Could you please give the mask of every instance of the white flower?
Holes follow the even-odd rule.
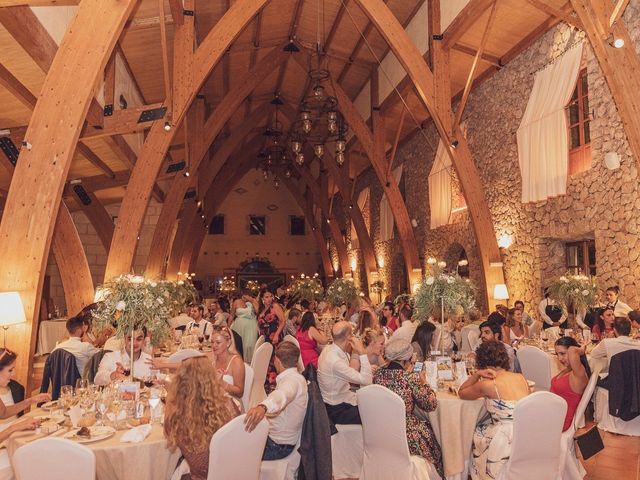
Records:
[[[176,282],[178,283],[176,284],[180,285],[184,285],[184,281],[180,280]]]
[[[429,257],[427,260],[427,264],[430,265],[434,265],[438,262],[437,261],[434,257]]]
[[[305,278],[305,274],[303,274],[305,273],[301,274],[301,278],[304,279]]]
[[[589,291],[585,289],[585,290],[582,291],[582,295],[584,296],[588,296],[589,295]]]
[[[158,304],[162,305],[164,302],[164,300],[160,297],[158,297],[157,300]]]
[[[447,264],[445,263],[447,262],[441,261],[437,263],[438,267],[443,268],[445,268]]]
[[[116,310],[119,311],[124,311],[126,307],[126,303],[123,301],[118,301],[116,305]]]
[[[576,294],[580,292],[579,288],[575,288],[574,290],[574,294],[575,292]]]
[[[569,281],[565,276],[561,276],[559,280],[563,282],[564,283],[568,283]]]
[[[342,290],[342,287],[338,287],[337,290],[339,292],[343,291]]]
[[[153,288],[157,287],[157,283],[156,282],[152,282],[151,281],[150,286]]]
[[[134,276],[129,280],[134,284],[140,284],[144,283],[144,277],[140,276]]]
[[[427,278],[425,282],[427,285],[431,285],[433,284],[435,280],[433,276],[432,278],[431,276]]]
[[[452,277],[448,277],[447,279],[447,283],[449,284],[453,284],[455,281],[456,280]]]

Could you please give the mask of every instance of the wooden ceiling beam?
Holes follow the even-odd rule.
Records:
[[[117,52],[133,84],[136,91],[140,97],[143,104],[149,104],[144,95],[129,63],[120,43],[118,42],[116,45],[115,51]]]
[[[157,103],[124,109],[115,110],[112,115],[104,117],[103,128],[98,128],[88,125],[84,127],[81,133],[81,140],[84,140],[138,132],[150,128],[154,119],[145,120],[141,121],[141,115],[147,111],[159,109],[168,105],[164,103]],[[163,119],[168,115],[165,113],[159,118]]]
[[[0,8],[20,6],[32,7],[51,6],[74,6],[79,4],[80,0],[0,0]]]
[[[160,39],[162,58],[163,83],[165,92],[165,105],[172,105],[171,97],[172,91],[171,83],[172,83],[169,63],[168,40],[165,22],[160,22]],[[164,0],[158,0],[159,17],[165,18]]]
[[[582,30],[585,30],[580,19],[571,14],[574,12],[567,13],[550,4],[545,0],[527,0],[527,2],[539,10],[549,15],[557,18],[565,22]]]
[[[614,24],[621,18],[625,11],[628,5],[630,0],[617,0],[616,4],[612,9],[609,17],[609,21],[608,25],[610,29],[613,24]]]
[[[484,52],[482,52],[480,59],[486,63],[496,67],[500,68],[502,67],[501,60],[498,56]],[[478,50],[463,44],[457,43],[451,47],[451,50],[460,51],[458,52],[464,53],[472,57],[476,56]]]
[[[100,170],[106,175],[111,178],[115,178],[115,173],[109,168],[107,164],[102,161],[88,146],[80,142],[78,142],[76,146],[78,152],[93,165]]]
[[[175,24],[180,25],[183,23],[184,16],[183,9],[184,11],[182,0],[169,0],[169,3],[171,15]]]
[[[324,47],[325,49],[325,53],[327,53],[331,46],[333,42],[338,29],[346,12],[346,10],[349,6],[351,0],[343,0],[345,1],[340,3],[340,6],[330,30],[326,38]]]
[[[443,44],[445,48],[449,48],[456,44],[460,39],[476,22],[495,0],[470,0],[467,4],[458,14],[446,29],[443,34]]]
[[[32,111],[35,107],[37,99],[5,66],[0,63],[0,84],[5,88],[17,99],[25,106]]]

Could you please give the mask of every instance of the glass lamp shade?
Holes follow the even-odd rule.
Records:
[[[312,126],[311,121],[309,120],[303,120],[302,124],[302,128],[305,133],[307,134],[311,132]]]
[[[345,160],[345,156],[343,152],[336,152],[335,158],[336,162],[339,166],[343,165]]]
[[[296,163],[301,166],[304,164],[304,154],[302,153],[298,153],[296,156]]]
[[[26,322],[26,318],[22,301],[18,292],[2,292],[0,295],[0,326],[7,326]]]
[[[346,148],[346,141],[342,139],[340,139],[336,141],[336,151],[339,152],[344,152]]]
[[[293,141],[291,145],[292,149],[296,154],[299,153],[300,153],[302,147],[301,143],[297,141]]]
[[[509,295],[506,284],[496,284],[494,287],[493,299],[498,300],[505,300],[509,299]]]
[[[324,145],[320,144],[316,144],[315,146],[314,144],[314,151],[315,155],[319,158],[323,158],[322,157],[324,153]]]

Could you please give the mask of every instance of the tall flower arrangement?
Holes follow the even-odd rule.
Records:
[[[595,279],[582,275],[573,275],[569,273],[557,278],[550,284],[548,289],[550,297],[560,305],[565,313],[568,313],[570,308],[574,312],[586,310],[597,303],[597,288],[595,283]]]
[[[436,264],[430,264],[431,272],[425,278],[423,282],[418,288],[414,297],[416,318],[423,321],[430,317],[441,317],[443,312],[445,317],[467,313],[475,307],[476,288],[469,280],[461,278],[457,273],[450,273],[445,271],[446,263],[440,262]]]
[[[327,289],[326,298],[329,303],[334,306],[340,306],[343,304],[349,304],[359,298],[359,293],[352,278],[336,278]]]
[[[324,290],[318,278],[319,276],[317,273],[313,276],[308,276],[302,273],[299,278],[295,279],[289,287],[288,290],[291,295],[299,300],[305,299],[309,301],[315,300],[318,301],[322,299]]]
[[[116,336],[121,337],[137,329],[145,327],[155,345],[165,341],[171,330],[168,320],[178,314],[185,305],[196,300],[198,293],[189,279],[175,281],[161,281],[145,280],[142,276],[122,275],[102,285],[98,288],[99,305],[93,313],[94,322],[99,330],[115,322],[116,326]]]

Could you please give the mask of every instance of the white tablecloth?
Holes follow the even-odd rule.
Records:
[[[57,342],[61,340],[67,335],[66,324],[67,318],[60,318],[60,319],[41,321],[39,325],[39,329],[37,350],[36,355],[42,355],[50,353],[55,347]]]
[[[117,431],[113,437],[97,442],[84,444],[94,452],[96,459],[97,480],[138,480],[142,479],[169,480],[180,455],[178,448],[173,453],[167,448],[162,426],[154,423],[151,434],[141,443],[121,443],[120,439],[127,430]],[[36,436],[33,432],[20,432],[12,435],[6,443],[10,457],[22,445],[43,435]],[[28,415],[44,414],[42,410],[39,409]]]
[[[437,392],[438,404],[437,410],[427,413],[435,434],[442,449],[444,469],[447,480],[466,480],[470,461],[474,433],[476,425],[486,412],[484,399],[472,400],[462,400],[455,395],[447,392],[441,391]]]

